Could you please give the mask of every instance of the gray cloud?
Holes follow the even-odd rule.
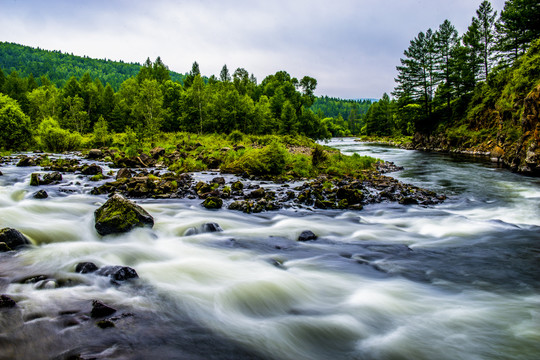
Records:
[[[113,0],[81,1],[66,0],[48,1],[30,1],[0,0],[0,40],[93,57],[136,62],[144,62],[148,56],[153,60],[159,55],[172,71],[183,72],[190,71],[193,61],[197,61],[205,75],[218,74],[224,63],[233,71],[240,66],[253,73],[261,81],[265,76],[284,69],[297,78],[308,74],[318,80],[317,94],[348,98],[377,97],[393,89],[396,65],[413,37],[430,27],[434,29],[447,18],[463,33],[482,0],[431,1],[427,0],[336,0],[332,2],[317,0],[276,0],[272,1],[222,0],[179,1],[167,0],[141,1]],[[495,9],[501,10],[504,0],[491,1]]]

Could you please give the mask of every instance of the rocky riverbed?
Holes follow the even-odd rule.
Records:
[[[80,156],[52,160],[43,154],[8,157],[3,160],[10,161],[20,166],[31,166],[42,165],[43,172],[32,173],[31,184],[36,186],[35,196],[45,198],[47,194],[39,191],[39,185],[62,184],[62,173],[75,173],[97,183],[90,192],[95,195],[119,193],[128,198],[144,198],[200,200],[201,205],[209,209],[225,208],[250,213],[283,209],[339,209],[360,210],[366,205],[384,202],[393,202],[404,204],[432,205],[442,202],[445,197],[428,190],[402,183],[384,174],[402,169],[389,162],[378,162],[375,169],[365,171],[361,177],[336,177],[322,176],[312,179],[300,179],[286,180],[280,177],[259,177],[246,174],[230,174],[211,171],[196,173],[174,173],[166,170],[162,162],[158,163],[155,159],[162,154],[162,148],[156,148],[149,154],[141,154],[134,158],[118,157],[114,162],[106,163],[110,156],[108,152],[95,149],[88,152],[83,163]],[[112,169],[105,173],[102,167],[105,163]]]

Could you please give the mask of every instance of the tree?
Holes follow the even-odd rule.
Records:
[[[87,129],[88,125],[88,115],[86,111],[84,111],[84,100],[76,94],[74,97],[69,96],[64,99],[64,113],[63,126],[71,130],[76,131],[80,133],[84,133]]]
[[[94,125],[93,130],[93,141],[96,146],[104,146],[109,144],[110,140],[110,136],[108,132],[108,126],[106,120],[102,117],[104,116],[100,116],[98,120]]]
[[[229,71],[227,67],[227,65],[224,65],[220,73],[220,81],[225,82],[229,82],[231,81],[231,77]]]
[[[304,106],[309,107],[313,105],[315,98],[314,92],[316,88],[317,84],[317,80],[313,78],[308,76],[304,76],[300,81],[300,86],[301,86],[304,98]]]
[[[233,76],[233,81],[234,85],[238,92],[242,95],[246,94],[248,91],[248,87],[250,82],[249,79],[249,75],[248,71],[243,68],[237,68],[234,73]]]
[[[199,65],[196,61],[192,64],[192,68],[190,73],[185,77],[184,82],[184,86],[187,88],[191,87],[194,81],[196,76],[201,76]]]
[[[497,36],[497,49],[501,52],[505,62],[512,62],[525,52],[531,42],[540,37],[540,3],[536,0],[507,0],[501,13],[499,20],[496,24]]]
[[[100,110],[99,111],[106,121],[109,122],[112,120],[113,113],[115,106],[115,96],[114,91],[108,82],[101,94],[101,98],[99,102],[100,106]]]
[[[495,21],[497,12],[493,10],[489,1],[485,0],[480,5],[478,11],[476,11],[480,36],[481,51],[481,55],[483,62],[483,78],[486,79],[490,70],[493,57],[493,50],[495,38]]]
[[[59,93],[57,89],[54,85],[50,85],[46,86],[42,86],[33,90],[33,91],[27,94],[29,105],[29,115],[30,115],[34,125],[38,125],[43,119],[50,117],[55,118],[57,114],[58,101]]]
[[[437,75],[436,82],[438,83],[442,82],[441,96],[445,98],[447,103],[447,107],[450,108],[450,102],[453,96],[454,85],[453,62],[452,55],[459,42],[458,32],[449,20],[445,20],[440,26],[434,37],[434,44],[436,56],[435,59],[436,63]]]
[[[169,69],[163,62],[159,56],[158,56],[155,61],[153,65],[152,72],[152,78],[158,81],[159,84],[161,84],[169,80],[170,80],[170,74]]]
[[[163,100],[163,110],[164,108],[163,118],[164,118],[162,126],[163,131],[173,132],[179,130],[180,126],[179,120],[181,116],[181,107],[180,103],[183,90],[182,86],[178,83],[171,80],[167,80],[162,86]]]
[[[455,55],[460,63],[461,67],[461,76],[462,82],[470,92],[481,76],[480,74],[482,67],[482,51],[480,27],[479,20],[475,17],[473,17],[472,22],[467,31],[463,37],[463,42],[465,49],[467,50]]]
[[[134,116],[140,121],[137,129],[135,130],[142,136],[140,138],[149,137],[153,140],[155,135],[159,132],[163,117],[162,115],[163,96],[157,80],[153,79],[145,79],[142,83],[135,101],[133,112]]]
[[[0,93],[0,127],[2,130],[0,133],[0,148],[14,150],[18,150],[31,140],[30,125],[30,119],[23,112],[16,101],[8,96]]]
[[[431,104],[436,83],[435,62],[436,54],[432,30],[428,29],[425,33],[421,32],[411,41],[408,49],[404,51],[405,59],[400,59],[402,65],[397,67],[398,72],[398,76],[395,80],[397,84],[393,94],[399,98],[403,97],[407,97],[414,101],[422,104],[424,112],[424,120],[430,117],[432,110]]]
[[[283,106],[280,118],[279,134],[284,135],[289,135],[297,133],[297,117],[296,112],[293,106],[289,100],[286,100]]]

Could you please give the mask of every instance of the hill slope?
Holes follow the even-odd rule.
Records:
[[[51,51],[34,48],[13,43],[0,42],[0,67],[6,76],[13,71],[17,71],[21,77],[26,77],[32,74],[36,78],[43,76],[47,76],[51,82],[58,87],[62,87],[72,75],[79,78],[85,73],[89,73],[92,79],[99,78],[104,85],[108,83],[116,90],[118,90],[122,82],[129,78],[137,75],[142,65],[137,63],[126,63],[119,61],[104,60],[78,56],[57,51]],[[170,71],[171,79],[176,81],[183,82],[184,75]]]

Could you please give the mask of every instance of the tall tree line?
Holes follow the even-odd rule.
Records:
[[[198,63],[194,63],[191,72],[186,75],[183,84],[171,78],[169,70],[159,57],[154,62],[147,60],[136,75],[124,80],[117,91],[109,84],[103,85],[99,78],[92,78],[87,72],[79,78],[72,76],[60,88],[44,77],[39,85],[32,76],[22,77],[14,70],[7,76],[0,68],[0,91],[18,102],[23,112],[29,116],[34,130],[44,119],[54,119],[65,129],[82,133],[92,132],[97,123],[115,132],[133,131],[141,138],[153,137],[159,131],[186,131],[198,133],[228,133],[235,130],[251,134],[301,134],[317,139],[326,138],[330,136],[320,117],[310,109],[315,100],[314,92],[318,81],[306,75],[299,80],[284,71],[268,76],[260,83],[243,68],[237,69],[231,77],[225,64],[219,77],[204,78],[201,74]]]
[[[462,116],[473,91],[481,84],[513,64],[519,57],[523,55],[532,42],[540,37],[540,2],[536,0],[507,0],[498,18],[490,2],[486,0],[481,3],[466,32],[461,37],[449,20],[445,20],[434,32],[431,28],[421,32],[412,40],[397,68],[396,86],[393,92],[394,100],[386,100],[372,106],[365,119],[366,127],[364,131],[370,134],[389,134],[393,131],[404,134],[411,134],[415,131],[430,131],[441,122]]]

